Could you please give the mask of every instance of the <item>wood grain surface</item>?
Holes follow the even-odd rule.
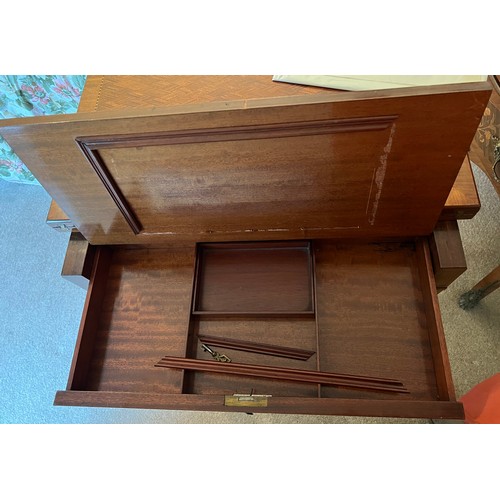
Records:
[[[157,407],[180,404],[196,409],[211,409],[211,396],[238,393],[271,394],[273,401],[272,412],[284,411],[314,413],[350,411],[350,414],[386,415],[390,413],[443,416],[452,414],[459,418],[461,405],[428,405],[432,402],[453,400],[453,390],[436,297],[430,290],[434,285],[431,272],[430,255],[422,240],[380,243],[325,241],[314,241],[316,318],[207,317],[191,314],[196,260],[193,248],[168,248],[98,247],[96,258],[67,392],[58,394],[55,404],[85,404],[90,401],[107,406],[118,404],[136,404],[144,396],[143,407],[151,407],[150,393],[169,397],[157,401]],[[307,360],[280,358],[270,355],[221,347],[219,351],[229,356],[235,364],[249,364],[288,369],[333,372],[400,380],[410,392],[393,394],[327,386],[323,384],[261,379],[250,376],[155,367],[157,361],[165,356],[186,357],[213,362],[213,358],[201,348],[200,336],[216,336],[317,352]],[[295,410],[282,398],[301,399]],[[345,402],[347,398],[365,402],[353,407]],[[104,394],[103,399],[88,395],[87,391]],[[249,247],[258,247],[258,243],[249,243]],[[398,411],[396,402],[403,403]],[[404,405],[412,400],[416,405]],[[224,407],[220,411],[235,411]]]
[[[416,255],[418,266],[421,290],[425,310],[426,320],[426,324],[428,331],[432,357],[434,368],[434,380],[436,381],[437,393],[437,399],[444,400],[455,400],[455,393],[442,320],[433,272],[429,247],[427,240],[421,239],[416,246]]]
[[[353,244],[329,242],[315,242],[317,301],[317,311],[319,328],[320,370],[348,372],[355,370],[374,376],[397,378],[405,383],[411,394],[398,396],[402,399],[437,399],[437,390],[429,336],[429,320],[426,313],[419,274],[416,250],[412,241],[405,244]],[[355,393],[346,394],[334,388],[322,387],[322,397],[366,397]],[[379,398],[388,397],[381,394]]]
[[[263,412],[463,418],[463,408],[455,400],[427,244],[413,236],[431,233],[447,198],[451,213],[474,195],[469,163],[463,161],[491,90],[487,84],[351,93],[302,88],[254,79],[254,93],[244,86],[245,79],[229,77],[225,88],[209,76],[201,88],[196,77],[185,77],[181,88],[164,89],[165,80],[155,82],[148,110],[129,111],[145,101],[144,82],[126,76],[107,84],[90,78],[78,115],[9,121],[3,130],[49,191],[90,241],[104,245],[98,247],[67,390],[57,393],[56,404],[232,411],[249,411],[224,406],[223,395],[238,393],[273,394]],[[320,238],[314,242],[312,283],[301,278],[297,296],[317,299],[313,317],[211,317],[195,313],[217,311],[234,298],[255,304],[258,311],[287,297],[289,290],[279,282],[279,265],[264,260],[263,268],[272,279],[269,285],[256,267],[250,274],[266,288],[251,287],[238,295],[239,275],[229,281],[233,288],[223,286],[227,255],[207,268],[214,273],[199,308],[192,309],[196,299],[195,242],[286,240]],[[199,335],[219,336],[316,352],[306,361],[222,348],[218,349],[237,362],[303,370],[351,373],[402,380],[409,394],[377,394],[344,388],[170,368],[153,367],[164,355],[213,360],[200,346]],[[396,242],[368,243],[365,238],[405,237]],[[465,187],[454,199],[449,191],[454,182]],[[276,284],[277,296],[265,294]],[[253,312],[238,305],[239,313]],[[132,106],[125,112],[127,97]],[[271,98],[268,87],[277,91]]]
[[[431,233],[461,166],[491,91],[489,83],[385,91],[323,94],[191,105],[147,112],[125,117],[123,112],[95,113],[5,121],[1,132],[91,243],[150,243],[175,240],[196,241],[224,241],[238,239],[292,239],[308,237],[392,236]],[[112,140],[125,134],[130,140],[130,147],[101,147],[98,151],[123,196],[142,225],[144,231],[136,235],[99,177],[74,142],[77,137]],[[136,146],[134,141],[139,137],[185,132],[189,136],[216,131],[228,131],[256,126],[279,130],[299,123],[296,136],[257,138],[252,136],[229,140],[164,145]],[[356,124],[351,132],[312,133],[308,123],[321,124],[348,120],[365,120],[383,116],[399,116],[383,130],[365,131]]]
[[[435,281],[437,288],[446,288],[464,272],[467,268],[466,260],[458,225],[456,221],[440,221],[429,238],[429,242],[432,260]]]
[[[372,400],[349,398],[329,398],[275,397],[269,398],[268,407],[245,409],[246,408],[224,406],[224,397],[220,395],[199,395],[142,393],[99,391],[59,391],[56,396],[55,405],[79,406],[159,409],[238,412],[296,414],[337,415],[356,416],[372,416],[408,418],[464,419],[464,412],[462,403],[451,401],[408,401]]]
[[[457,176],[445,204],[440,216],[440,221],[445,221],[449,220],[454,221],[461,219],[470,219],[474,217],[480,209],[481,205],[480,200],[472,170],[469,154],[467,155]]]
[[[77,231],[73,231],[70,236],[61,273],[62,277],[71,282],[74,283],[82,288],[87,289],[91,275],[94,257],[96,248],[88,243],[83,236]]]
[[[139,75],[89,75],[78,107],[80,113],[123,109],[145,109],[153,106],[157,107],[208,102],[263,98],[297,95],[306,95],[338,93],[343,91],[316,87],[290,84],[281,82],[273,82],[271,76],[259,75],[215,75],[207,76]],[[480,208],[480,204],[469,161],[466,157],[447,200],[441,216],[441,220],[450,220],[472,218]],[[56,223],[60,220],[69,218],[53,199],[47,221]]]
[[[318,95],[318,94],[329,95],[343,92],[338,90],[276,82],[272,81],[272,75],[109,75],[93,75],[88,77],[84,89],[79,105],[78,112],[87,112],[132,109],[145,109],[149,108],[248,99],[258,99],[276,97]]]
[[[111,260],[99,315],[99,321],[95,329],[92,356],[88,366],[88,375],[79,385],[79,389],[172,393],[181,392],[182,376],[178,371],[159,373],[153,363],[166,354],[181,356],[185,354],[194,262],[194,247],[179,249],[148,249],[126,250],[114,249]]]

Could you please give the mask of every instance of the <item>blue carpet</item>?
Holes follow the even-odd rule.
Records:
[[[128,423],[152,421],[161,416],[161,412],[94,408],[58,407],[52,406],[56,391],[65,389],[85,297],[85,291],[62,278],[60,274],[70,233],[60,233],[49,227],[45,221],[50,204],[50,197],[41,186],[10,183],[0,180],[0,423]]]

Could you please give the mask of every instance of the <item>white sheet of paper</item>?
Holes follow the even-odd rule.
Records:
[[[487,80],[487,75],[433,75],[429,76],[425,75],[273,75],[273,81],[285,82],[354,91],[387,89],[394,88],[461,83],[480,82]]]

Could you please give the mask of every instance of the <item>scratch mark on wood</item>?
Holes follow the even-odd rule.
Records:
[[[378,208],[380,198],[386,173],[387,167],[387,162],[390,151],[391,151],[393,139],[396,127],[396,123],[393,123],[390,133],[388,141],[384,148],[383,153],[380,157],[380,163],[375,172],[374,177],[374,182],[376,186],[376,192],[372,206],[371,213],[368,221],[370,225],[374,225]],[[373,182],[372,185],[373,188]]]

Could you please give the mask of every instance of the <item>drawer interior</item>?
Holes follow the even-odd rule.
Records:
[[[447,356],[440,334],[427,246],[425,238],[401,241],[377,243],[333,240],[251,243],[199,244],[195,247],[171,248],[98,247],[85,309],[68,385],[68,391],[107,391],[127,393],[193,395],[265,394],[277,397],[326,399],[330,398],[405,401],[450,401],[455,397],[446,373]],[[317,383],[308,383],[154,366],[165,356],[214,360],[203,344],[207,338],[234,341],[235,345],[210,348],[238,363],[396,379],[403,383],[408,392],[399,393],[347,388]],[[307,359],[296,359],[274,353],[242,349],[238,343],[276,347],[287,352],[297,350],[309,352]]]

